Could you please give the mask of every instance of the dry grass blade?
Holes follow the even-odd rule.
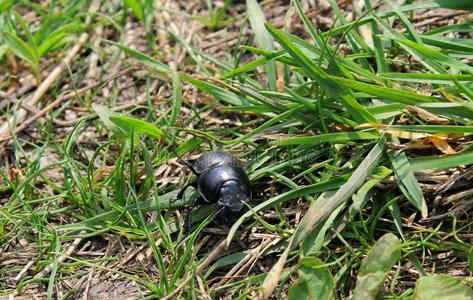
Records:
[[[38,87],[34,93],[25,101],[28,106],[35,106],[37,103],[60,77],[64,70],[68,67],[87,41],[89,37],[89,33],[83,33],[79,38],[73,48],[68,53],[64,59],[51,72]],[[0,140],[5,140],[5,138],[9,133],[10,129],[16,127],[16,124],[23,122],[27,115],[27,111],[23,109],[19,109],[14,114],[7,122],[0,126]],[[92,1],[89,8],[89,14],[94,14],[100,9],[100,1]]]
[[[194,276],[189,276],[185,278],[183,282],[169,294],[161,299],[163,300],[167,300],[174,299],[189,283],[193,278],[203,272],[220,254],[226,247],[227,243],[226,239],[222,239],[216,247],[211,251],[207,257],[197,268],[195,272]]]

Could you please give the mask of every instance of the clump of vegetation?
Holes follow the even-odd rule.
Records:
[[[76,298],[82,295],[144,297],[167,299],[183,298],[368,299],[471,299],[473,262],[471,205],[473,90],[471,1],[405,1],[401,4],[365,0],[362,7],[335,0],[319,1],[316,7],[305,1],[219,1],[214,2],[126,0],[122,2],[0,1],[0,85],[1,89],[0,170],[0,293],[53,298]],[[202,205],[192,211],[192,234],[185,234],[184,224],[185,209],[198,195],[190,189],[182,199],[175,200],[180,189],[193,179],[180,157],[192,161],[202,153],[217,149],[227,151],[244,161],[255,193],[245,212],[227,225],[215,219],[219,205]]]

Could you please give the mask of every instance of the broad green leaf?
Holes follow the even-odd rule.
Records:
[[[32,70],[38,80],[40,78],[40,74],[39,59],[36,54],[36,51],[22,40],[15,35],[9,32],[3,32],[3,40],[7,43],[14,54],[28,62],[32,69]]]
[[[113,123],[117,125],[122,129],[129,133],[133,132],[136,134],[144,134],[156,138],[161,138],[165,133],[159,128],[150,123],[136,118],[123,116],[110,116],[109,118]]]
[[[105,42],[115,45],[121,49],[127,54],[131,56],[137,60],[144,65],[148,67],[157,72],[160,78],[164,80],[168,80],[172,71],[168,66],[161,62],[151,57],[146,54],[136,50],[129,48],[122,44],[107,40]]]
[[[306,280],[298,280],[291,286],[288,292],[288,299],[291,300],[307,299],[311,299],[308,292],[309,288]]]
[[[295,300],[303,299],[312,300],[326,300],[335,299],[335,284],[332,275],[322,261],[317,258],[308,257],[303,259],[299,262],[300,266],[298,272],[299,276],[299,280],[289,289],[289,300]]]
[[[417,280],[415,289],[414,291],[413,300],[448,300],[452,299],[459,300],[469,300],[473,299],[473,290],[460,279],[453,276],[445,275],[433,275],[431,276],[422,276]]]
[[[266,23],[266,26],[268,30],[275,38],[288,52],[299,65],[306,71],[307,75],[313,79],[334,98],[344,105],[350,115],[359,123],[376,122],[376,118],[368,112],[364,106],[360,105],[350,91],[344,87],[339,85],[336,81],[331,79],[323,70],[310,59],[282,33],[270,24]]]
[[[360,270],[357,277],[357,281],[355,289],[353,293],[353,300],[368,300],[375,299],[388,273],[396,262],[400,259],[401,243],[399,239],[392,233],[387,233],[378,240],[365,258],[363,259]]]
[[[259,47],[265,50],[274,50],[274,43],[273,39],[266,29],[264,25],[266,21],[264,14],[261,8],[256,0],[247,0],[246,3],[247,11],[250,24],[255,37],[256,42]],[[276,65],[274,61],[269,61],[265,63],[266,74],[267,72],[269,86],[270,90],[276,90]]]

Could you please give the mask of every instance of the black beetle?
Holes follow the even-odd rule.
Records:
[[[191,221],[190,217],[192,208],[196,205],[202,205],[216,203],[221,206],[220,215],[223,220],[227,222],[230,215],[241,212],[245,203],[249,202],[252,198],[252,190],[250,182],[241,162],[231,154],[227,152],[215,151],[202,154],[193,165],[183,161],[197,177],[196,180],[182,188],[178,194],[176,199],[181,199],[186,189],[190,186],[196,188],[200,196],[193,201],[188,210],[185,220],[185,228],[187,233],[191,231]]]

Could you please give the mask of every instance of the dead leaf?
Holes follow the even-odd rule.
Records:
[[[416,114],[422,119],[427,122],[434,124],[448,124],[449,120],[438,116],[424,109],[414,106],[409,106],[411,105],[405,107],[407,108],[408,112]]]
[[[111,173],[115,168],[115,166],[105,166],[97,169],[94,173],[94,178],[95,182],[99,182],[105,179],[105,177]]]
[[[428,137],[431,135],[424,133],[412,132],[404,131],[389,129],[381,129],[381,131],[382,131],[396,137],[403,139],[413,140],[417,140]]]
[[[434,136],[430,136],[425,139],[424,143],[431,143],[439,150],[443,153],[446,154],[456,154],[457,152],[448,144],[447,139],[445,136],[441,136],[433,135]]]

